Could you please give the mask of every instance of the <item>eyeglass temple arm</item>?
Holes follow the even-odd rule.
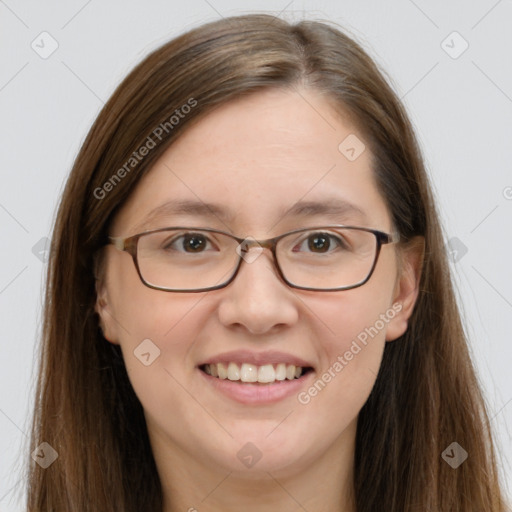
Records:
[[[400,233],[397,231],[395,231],[389,234],[389,243],[396,243],[400,242],[401,238]]]
[[[114,245],[117,249],[121,251],[125,250],[126,246],[125,241],[126,239],[122,237],[113,237],[109,236],[108,239],[107,245],[110,244]]]

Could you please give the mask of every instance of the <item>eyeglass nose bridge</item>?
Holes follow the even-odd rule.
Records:
[[[257,240],[249,236],[239,242],[239,244],[237,247],[237,252],[241,258],[249,263],[255,260],[265,249],[269,249],[273,254],[275,263],[277,264],[276,252],[276,248],[277,242],[281,237],[277,237],[263,240]],[[248,257],[249,253],[252,248],[256,248],[260,250],[255,254],[254,258]],[[279,266],[277,265],[279,270]]]
[[[245,247],[244,252],[248,251],[250,248],[255,247],[268,248],[273,251],[273,249],[276,244],[278,237],[269,239],[261,240],[257,240],[250,236],[248,236],[240,242],[240,245]]]
[[[291,285],[284,275],[278,261],[276,252],[277,244],[285,235],[281,235],[276,237],[262,240],[257,240],[250,236],[243,239],[237,238],[239,244],[236,249],[239,259],[234,273],[228,281],[222,286],[226,286],[234,280],[240,271],[243,261],[247,263],[252,263],[262,254],[265,249],[269,249],[272,255],[271,260],[271,265],[277,270],[277,274],[286,285]],[[254,257],[249,256],[251,248],[258,248],[260,251],[254,253]]]

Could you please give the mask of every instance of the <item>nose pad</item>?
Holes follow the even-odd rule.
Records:
[[[286,284],[282,278],[273,254],[271,242],[261,244],[254,238],[248,235],[236,248],[236,252],[245,262],[250,264],[255,262],[263,253],[265,249],[269,249],[269,258],[265,265],[269,270],[278,280],[284,284]]]
[[[244,239],[236,248],[236,253],[244,259],[248,263],[252,263],[263,253],[264,247],[257,242],[254,238],[249,236]]]

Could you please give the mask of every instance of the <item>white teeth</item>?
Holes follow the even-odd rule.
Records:
[[[229,380],[235,381],[236,380],[240,380],[240,370],[237,364],[231,362],[228,366],[227,372],[227,376]]]
[[[240,379],[244,382],[257,382],[259,377],[258,367],[254,365],[244,363],[241,367],[240,372]],[[210,366],[215,366],[214,364]]]
[[[286,379],[286,364],[282,363],[279,363],[276,367],[275,375],[276,379],[276,380],[281,381]]]
[[[260,366],[258,370],[258,382],[265,383],[273,382],[276,380],[275,377],[275,371],[273,365],[268,364],[266,365]]]
[[[276,381],[291,380],[298,378],[303,374],[303,368],[299,366],[289,365],[282,363],[275,365],[269,364],[258,366],[244,362],[241,366],[233,362],[226,364],[220,363],[214,364],[208,364],[204,366],[204,371],[209,375],[223,379],[228,379],[232,381],[240,381],[248,383],[272,383]]]
[[[216,365],[206,365],[211,367],[213,366],[217,366],[218,373],[218,377],[221,379],[227,379],[228,376],[227,367],[223,365],[225,364],[219,363]]]

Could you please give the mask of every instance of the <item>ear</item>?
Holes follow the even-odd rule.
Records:
[[[95,288],[96,290],[96,300],[94,309],[99,317],[99,325],[106,340],[114,344],[119,344],[117,337],[117,332],[114,317],[111,310],[111,305],[105,275],[103,256],[101,255],[96,255],[94,262]]]
[[[408,321],[414,309],[419,292],[419,287],[422,271],[425,246],[424,237],[417,236],[410,240],[403,247],[399,248],[399,266],[397,279],[394,291],[393,304],[393,309],[398,312],[389,323],[386,332],[386,341],[393,341],[403,335],[406,331],[408,327]]]

